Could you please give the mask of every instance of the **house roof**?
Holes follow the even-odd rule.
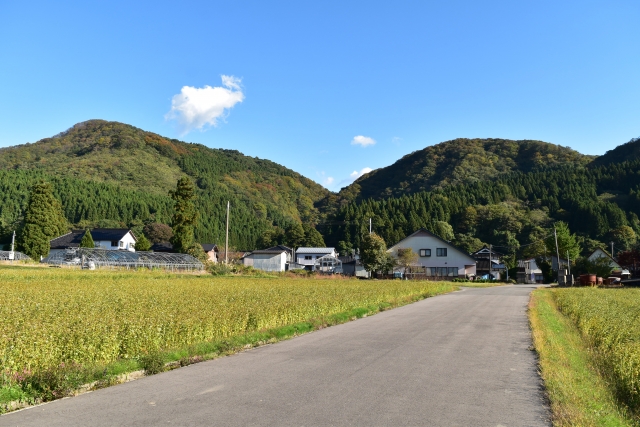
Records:
[[[58,237],[50,241],[50,249],[63,249],[77,247],[79,246],[83,237],[86,232],[83,228],[78,230],[74,230],[64,235]],[[98,228],[96,229],[90,230],[92,238],[94,241],[120,241],[127,233],[131,233],[129,229],[114,229]],[[135,240],[137,240],[132,232],[131,234]]]
[[[271,247],[264,250],[284,250],[291,254],[292,250],[292,249],[286,246],[282,245],[278,245]]]
[[[201,244],[202,247],[205,252],[209,252],[212,250],[214,250],[216,252],[218,252],[218,248],[216,244],[212,244],[205,243]]]
[[[588,259],[592,259],[590,258],[595,255],[597,252],[601,252],[604,256],[608,258],[619,268],[621,268],[621,267],[615,259],[604,250],[602,248],[598,248],[594,250],[592,254],[589,255]]]
[[[81,240],[87,230],[73,230],[66,234],[53,239],[50,242],[50,249],[66,249],[68,248],[79,247]]]
[[[90,231],[94,241],[118,241],[122,239],[126,234],[131,232],[129,229],[123,229],[101,228],[97,228]],[[137,240],[133,234],[131,233],[135,240]]]
[[[465,251],[459,248],[451,243],[446,241],[427,230],[423,228],[421,228],[410,235],[401,240],[387,250],[390,251],[404,241],[410,238],[424,236],[428,237],[432,237],[447,245],[449,247],[464,255],[466,257],[475,263],[478,262]]]
[[[503,256],[505,255],[493,249],[489,249],[486,245],[484,247],[476,251],[471,254],[472,256],[476,257],[479,255],[487,255],[490,253],[493,255],[499,256]]]
[[[173,247],[171,243],[167,242],[161,242],[159,243],[154,243],[150,248],[151,251],[156,252],[166,252],[170,253],[173,252]]]
[[[287,251],[283,249],[277,250],[279,249],[266,249],[264,250],[257,250],[253,251],[248,255],[255,254],[279,254],[287,252]]]
[[[311,253],[315,254],[318,253],[327,254],[335,252],[335,248],[323,247],[301,247],[296,250],[296,253],[300,254],[307,253]]]

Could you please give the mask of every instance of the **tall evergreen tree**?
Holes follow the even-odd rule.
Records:
[[[91,233],[89,229],[87,229],[80,243],[80,247],[85,248],[93,248],[95,247],[95,243],[92,237]]]
[[[285,232],[285,237],[284,241],[286,245],[292,248],[296,248],[305,245],[305,233],[303,228],[301,224],[295,222],[288,227]]]
[[[174,235],[171,240],[174,250],[181,253],[185,253],[195,244],[194,235],[194,230],[197,224],[198,217],[195,202],[196,200],[195,187],[192,181],[187,177],[183,177],[178,180],[176,190],[170,192],[170,197],[175,201],[174,212],[172,223],[172,227]]]
[[[61,203],[53,196],[52,187],[49,183],[41,180],[36,183],[32,188],[30,193],[29,202],[25,214],[25,220],[19,241],[21,249],[29,256],[34,259],[39,259],[40,256],[45,257],[49,254],[50,246],[50,240],[65,233],[67,230],[68,224],[63,214]]]
[[[310,247],[324,247],[325,243],[321,234],[314,228],[304,223],[303,228],[305,237],[304,240],[305,240],[304,245]]]

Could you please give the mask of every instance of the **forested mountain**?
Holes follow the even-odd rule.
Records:
[[[490,180],[447,186],[441,189],[375,200],[353,201],[340,208],[319,227],[328,245],[336,245],[343,251],[359,247],[361,237],[365,232],[371,217],[375,233],[379,234],[390,244],[394,244],[417,229],[424,227],[472,252],[489,243],[500,246],[500,251],[516,255],[538,254],[545,249],[539,244],[520,249],[524,245],[539,242],[550,234],[554,221],[565,221],[572,232],[576,232],[583,250],[587,251],[599,247],[608,247],[604,242],[614,239],[618,248],[623,248],[634,242],[640,230],[640,158],[632,161],[592,167],[566,165],[552,169],[504,174]]]
[[[341,192],[347,197],[355,197],[359,200],[411,194],[423,191],[438,190],[452,185],[469,184],[492,179],[511,172],[527,172],[546,169],[564,165],[581,166],[590,162],[594,157],[583,155],[571,149],[540,141],[526,140],[517,141],[500,139],[467,139],[461,138],[441,143],[409,154],[389,166],[375,170],[361,177]]]
[[[221,242],[224,235],[224,219],[227,199],[231,201],[234,216],[231,225],[231,240],[236,247],[249,249],[255,247],[256,241],[265,230],[274,226],[284,227],[291,222],[315,223],[319,214],[313,203],[329,193],[323,187],[293,171],[270,161],[245,156],[238,151],[215,149],[165,138],[121,123],[93,120],[75,125],[65,132],[35,143],[0,149],[0,196],[5,202],[0,208],[0,224],[6,232],[18,225],[25,205],[29,186],[40,176],[53,183],[55,193],[61,198],[68,221],[78,225],[110,221],[128,226],[150,221],[169,222],[173,206],[167,191],[174,189],[178,177],[189,175],[198,186],[200,221],[195,237],[203,242]]]
[[[640,158],[640,138],[635,138],[626,143],[621,145],[612,150],[608,151],[603,155],[595,159],[591,164],[593,167],[628,161],[632,161]]]
[[[315,232],[314,240],[338,247],[342,252],[358,247],[371,217],[374,229],[390,246],[422,226],[470,251],[490,242],[513,256],[544,250],[538,243],[549,234],[555,221],[566,221],[586,251],[612,239],[623,247],[633,240],[640,231],[640,139],[633,140],[596,159],[566,148],[538,141],[513,141],[497,139],[456,139],[409,154],[392,165],[367,174],[338,193],[332,193],[307,178],[270,161],[247,157],[235,150],[220,150],[170,139],[119,123],[94,120],[79,124],[58,135],[35,143],[0,149],[0,242],[6,241],[11,231],[20,227],[30,188],[39,178],[51,182],[69,223],[79,227],[104,226],[127,226],[139,231],[150,222],[170,223],[174,205],[168,194],[180,177],[187,175],[197,184],[199,221],[195,236],[199,242],[220,243],[224,238],[226,200],[231,200],[230,244],[237,249],[253,249],[289,238],[297,241]]]

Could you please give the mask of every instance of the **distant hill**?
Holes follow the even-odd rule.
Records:
[[[603,155],[598,157],[592,162],[592,166],[602,166],[614,163],[621,163],[627,161],[633,161],[640,158],[640,138],[634,138],[628,142],[619,146],[612,150],[608,151]]]
[[[494,179],[498,176],[511,172],[528,172],[566,165],[584,166],[593,160],[593,156],[583,155],[572,149],[540,141],[529,140],[481,139],[470,139],[460,138],[425,148],[407,155],[389,166],[375,170],[361,177],[341,192],[350,197],[359,199],[374,198],[383,198],[439,189],[454,185],[471,183]]]
[[[92,182],[122,189],[124,194],[144,193],[160,198],[155,204],[166,205],[168,191],[174,189],[178,178],[188,174],[199,187],[201,225],[197,233],[202,242],[217,242],[222,238],[224,212],[227,200],[231,201],[236,221],[244,223],[236,230],[232,230],[232,236],[236,233],[238,246],[243,249],[250,248],[264,229],[272,225],[282,226],[292,222],[314,222],[319,214],[313,203],[328,195],[329,191],[313,181],[293,171],[271,161],[246,156],[235,150],[212,149],[203,145],[187,143],[168,138],[121,123],[98,120],[90,120],[75,125],[61,134],[32,143],[0,149],[0,169],[8,173],[20,171],[19,181],[25,183],[18,192],[24,193],[31,179],[38,176],[72,179],[64,182],[70,192],[75,192],[80,182]],[[96,200],[86,211],[68,218],[72,222],[91,218],[92,213],[102,212],[106,219],[125,221],[124,209],[115,205],[107,210],[99,208],[107,202]],[[10,219],[0,217],[0,224],[14,221],[17,215],[14,209]],[[149,205],[140,212],[156,209]]]

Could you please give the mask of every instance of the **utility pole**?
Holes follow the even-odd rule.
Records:
[[[556,247],[557,259],[557,274],[559,280],[560,270],[560,264],[559,251],[557,237],[557,233],[555,225],[554,228],[554,238]]]
[[[16,234],[14,229],[11,246],[11,250],[9,256],[10,261],[11,259],[11,264],[13,264],[13,261],[15,257],[15,251],[14,253],[15,245],[15,236]]]
[[[489,250],[489,278],[491,281],[492,277],[492,273],[491,275],[492,267],[492,246],[490,243]]]
[[[570,262],[570,257],[569,252],[567,249],[567,253],[568,271],[568,277],[571,277]],[[573,282],[571,279],[571,286],[573,286]]]
[[[230,203],[228,200],[227,207],[226,226],[226,231],[225,250],[225,264],[228,264],[228,246],[229,226],[229,215]]]
[[[372,218],[370,218],[369,221],[369,234],[373,233],[372,232]]]
[[[614,258],[614,242],[612,241],[610,242],[611,246],[611,257]]]

